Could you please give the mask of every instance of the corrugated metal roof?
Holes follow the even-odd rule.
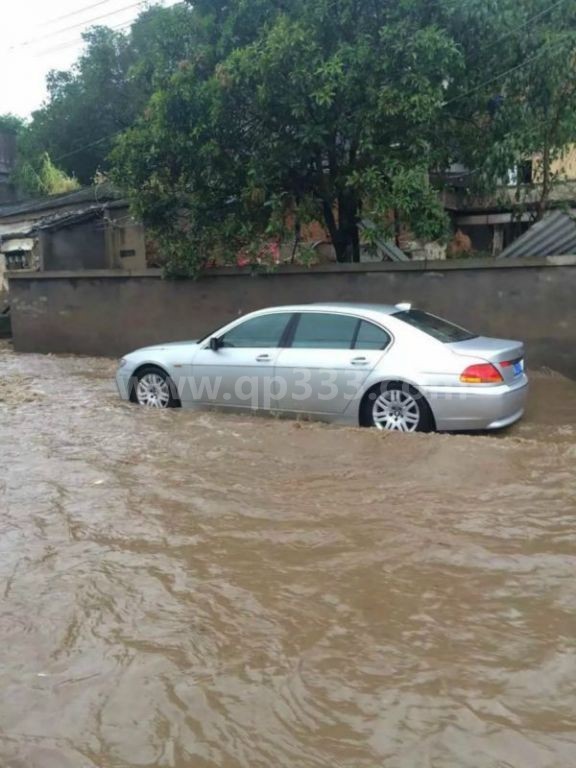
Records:
[[[392,241],[383,241],[378,243],[378,247],[387,257],[391,261],[397,262],[408,261],[410,260],[408,256]]]
[[[396,262],[409,261],[409,257],[392,241],[378,237],[372,238],[373,244],[376,248],[377,253],[384,260],[388,260]],[[359,227],[361,232],[364,231],[374,233],[376,226],[370,219],[365,219],[360,222]]]
[[[534,225],[500,254],[499,258],[514,258],[541,257],[567,255],[576,255],[576,221],[573,214],[560,211],[555,211]]]

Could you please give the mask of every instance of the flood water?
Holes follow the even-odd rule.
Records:
[[[398,435],[254,417],[139,409],[116,399],[112,361],[14,354],[4,345],[0,355],[0,768],[556,768],[576,767],[576,384],[543,372],[534,378],[529,416],[502,436]]]

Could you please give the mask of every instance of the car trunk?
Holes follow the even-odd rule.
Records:
[[[517,341],[483,337],[477,337],[465,341],[451,343],[447,345],[455,354],[463,356],[476,358],[493,364],[499,371],[506,383],[511,383],[518,379],[524,372],[524,345]]]

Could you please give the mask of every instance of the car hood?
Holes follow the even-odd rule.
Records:
[[[181,347],[192,348],[198,346],[198,340],[191,341],[185,341],[164,343],[156,345],[147,346],[134,351],[132,354],[139,353],[146,353],[154,351],[156,352],[176,347]]]

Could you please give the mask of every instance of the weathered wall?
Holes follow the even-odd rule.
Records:
[[[108,266],[105,237],[105,226],[103,220],[99,217],[86,221],[75,223],[56,229],[46,230],[41,235],[41,261],[43,270],[78,270],[103,269]]]
[[[94,272],[87,274],[43,273],[25,276],[11,275],[10,283],[14,340],[17,351],[70,352],[93,355],[120,355],[142,345],[201,336],[238,315],[264,306],[298,302],[335,301],[399,302],[407,300],[483,334],[522,339],[527,345],[530,366],[546,365],[576,378],[576,258],[560,256],[557,260],[507,262],[502,261],[415,263],[392,265],[373,264],[325,266],[309,270],[286,267],[273,274],[252,277],[237,270],[222,271],[196,281],[165,281],[155,272],[128,275],[117,272]]]

